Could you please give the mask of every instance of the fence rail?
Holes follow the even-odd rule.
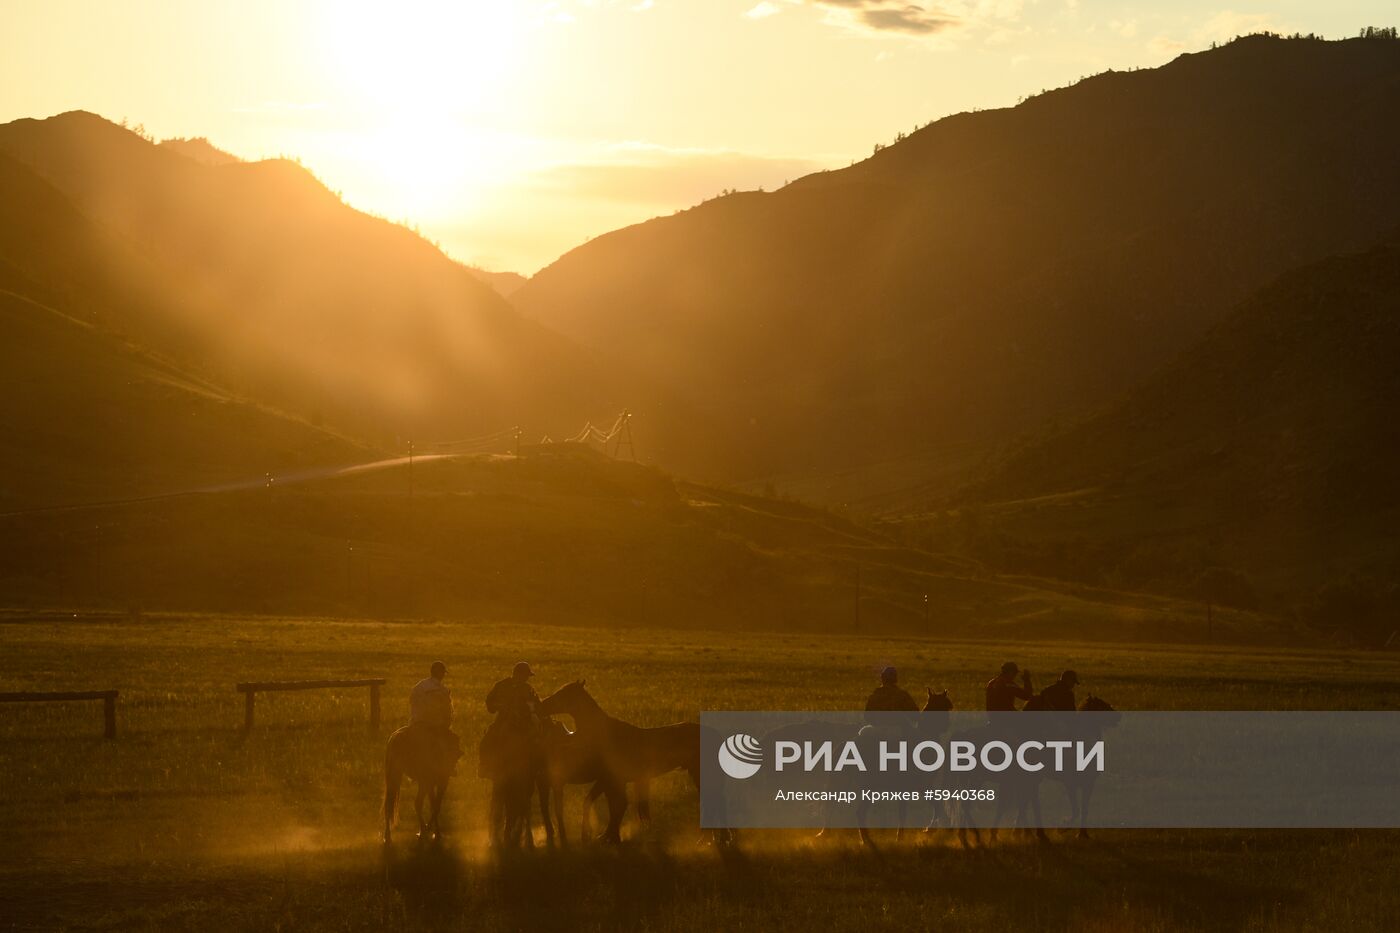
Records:
[[[25,692],[0,693],[0,703],[11,702],[49,702],[102,700],[104,705],[104,737],[113,740],[116,736],[116,701],[120,692],[116,690],[97,691]]]
[[[237,683],[236,688],[238,692],[245,694],[245,733],[252,730],[255,718],[255,695],[260,692],[284,692],[316,689],[361,688],[368,687],[370,692],[370,730],[378,731],[380,724],[380,689],[386,682],[385,677],[364,679]]]

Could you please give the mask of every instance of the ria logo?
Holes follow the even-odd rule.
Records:
[[[724,741],[718,752],[719,763],[725,774],[734,779],[747,779],[757,773],[761,766],[763,755],[761,743],[753,736],[743,733],[736,733]]]

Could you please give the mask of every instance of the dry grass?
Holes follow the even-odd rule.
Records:
[[[621,849],[586,846],[498,861],[482,846],[483,787],[470,754],[450,792],[445,847],[420,851],[405,835],[385,854],[375,840],[383,737],[367,731],[367,691],[298,693],[259,698],[259,727],[245,740],[236,680],[385,675],[385,728],[403,717],[403,695],[435,656],[448,660],[465,742],[473,748],[487,720],[479,702],[488,685],[521,656],[535,664],[544,688],[585,675],[606,707],[627,719],[654,724],[721,708],[847,708],[862,699],[877,664],[897,662],[909,683],[948,686],[961,707],[974,706],[984,680],[1006,656],[1045,673],[1073,663],[1091,688],[1123,708],[1396,708],[1400,665],[1386,655],[1128,648],[1099,645],[959,643],[788,635],[681,633],[508,626],[179,617],[134,622],[13,620],[0,625],[0,676],[6,688],[120,687],[119,740],[103,742],[99,705],[85,704],[0,707],[0,834],[0,925],[87,929],[709,929],[917,929],[1236,930],[1394,928],[1400,917],[1393,881],[1400,839],[1392,832],[1118,832],[1042,848],[1017,841],[966,854],[937,834],[896,843],[885,833],[879,853],[864,852],[848,835],[818,842],[797,833],[746,833],[733,856],[695,846],[695,798],[681,775],[660,783],[653,831],[643,835],[631,820]],[[577,830],[581,790],[570,797],[570,828]]]

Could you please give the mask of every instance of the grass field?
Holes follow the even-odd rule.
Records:
[[[1086,843],[1059,836],[1049,847],[1011,839],[968,853],[940,833],[896,842],[883,832],[877,853],[861,849],[851,833],[817,841],[798,833],[745,833],[733,854],[696,846],[697,801],[682,774],[659,783],[654,827],[644,835],[630,817],[620,849],[588,844],[499,860],[484,847],[484,783],[475,778],[475,745],[487,722],[480,698],[522,656],[535,664],[542,692],[580,675],[611,713],[648,725],[694,716],[704,708],[842,709],[860,705],[880,664],[897,663],[908,686],[949,687],[959,708],[976,707],[984,680],[1008,657],[1043,674],[1073,664],[1090,690],[1124,709],[1400,708],[1400,662],[1393,655],[1052,643],[1016,645],[845,637],[507,626],[199,617],[65,618],[15,615],[0,621],[0,685],[6,690],[120,688],[119,738],[103,741],[100,704],[0,705],[0,928],[153,929],[742,929],[1173,930],[1395,929],[1400,926],[1400,832],[1103,832]],[[418,850],[403,819],[399,839],[386,854],[376,840],[383,739],[367,732],[367,690],[260,696],[256,731],[244,740],[238,680],[387,676],[384,732],[406,716],[406,692],[436,656],[447,660],[468,754],[449,793],[444,848]],[[568,821],[576,839],[582,790],[571,790]]]

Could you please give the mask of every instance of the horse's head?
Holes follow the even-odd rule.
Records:
[[[1081,703],[1079,707],[1079,711],[1084,712],[1115,712],[1114,707],[1100,697],[1090,694]]]
[[[573,733],[561,722],[546,715],[542,718],[541,729],[543,740],[547,743],[565,740]]]
[[[1090,693],[1080,704],[1078,710],[1082,712],[1107,713],[1112,715],[1103,718],[1108,726],[1117,725],[1121,718],[1121,713],[1105,700]]]
[[[597,709],[597,704],[586,690],[584,679],[579,679],[562,686],[540,702],[540,710],[546,715],[565,714],[577,717],[579,710]]]
[[[937,712],[950,711],[955,707],[946,689],[936,694],[931,687],[926,687],[927,697],[923,712]]]

